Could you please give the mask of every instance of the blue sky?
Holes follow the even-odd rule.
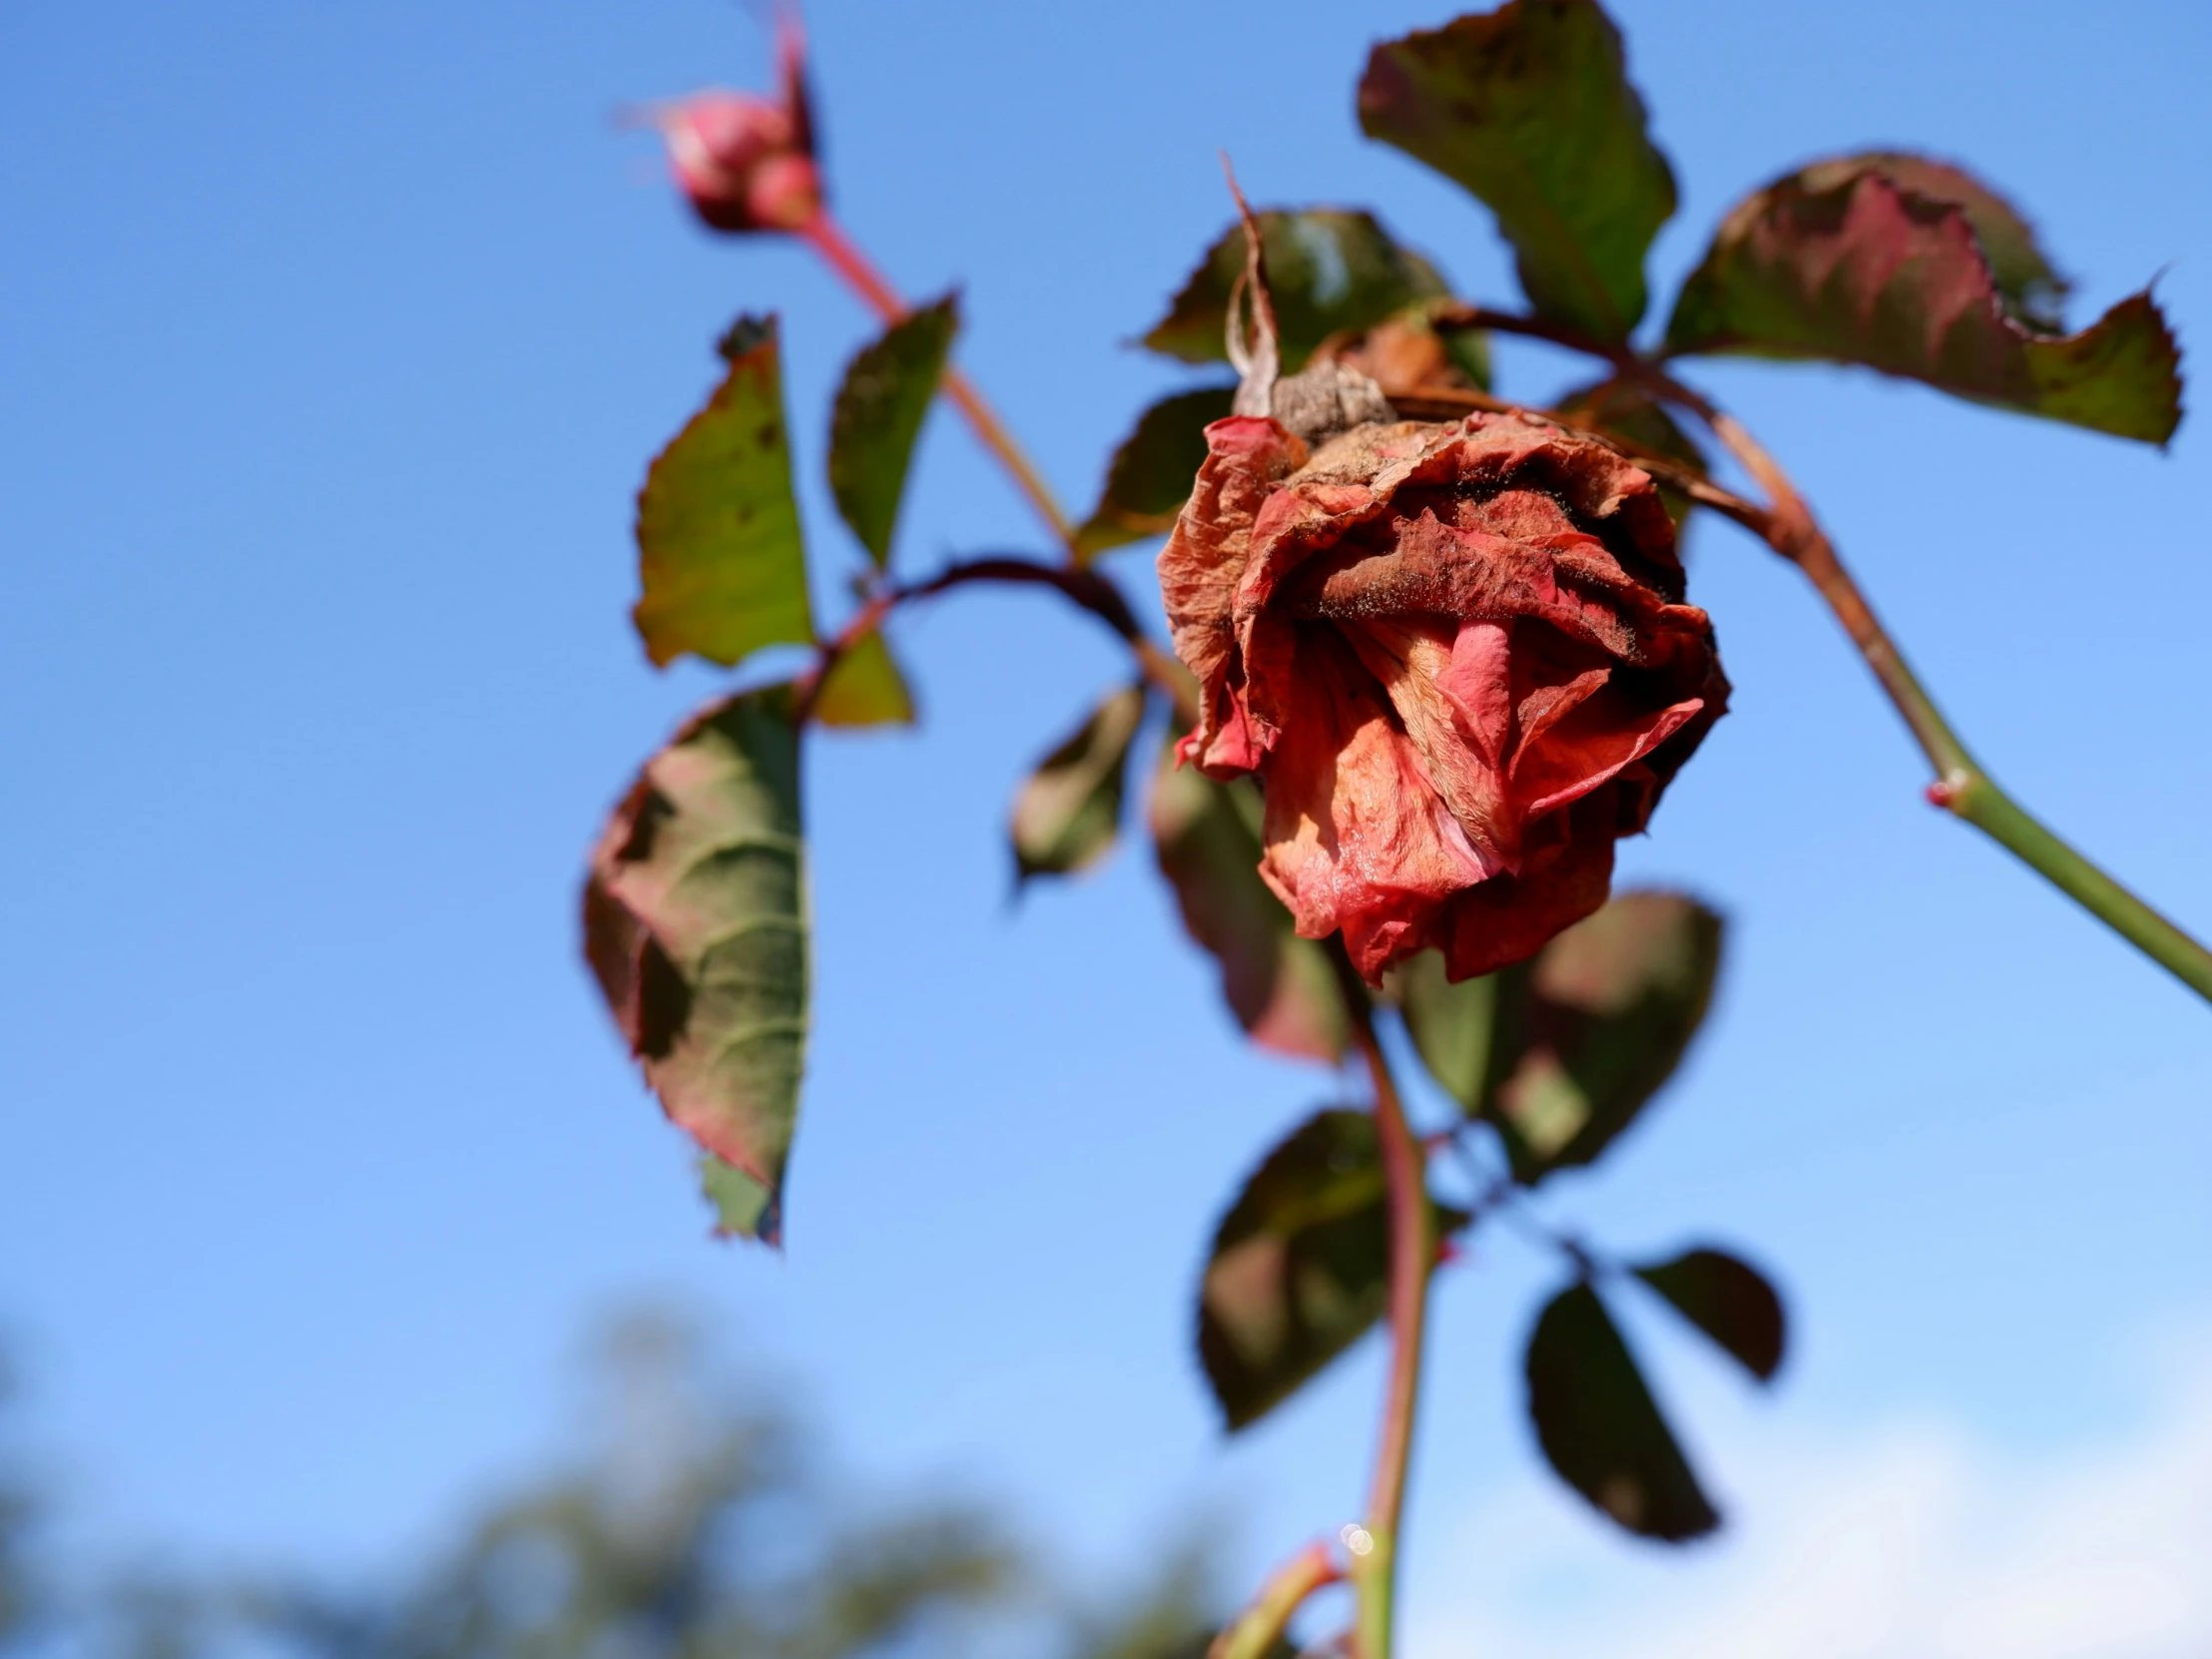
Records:
[[[1090,879],[1009,905],[1000,820],[1013,781],[1122,670],[1096,631],[1031,596],[962,599],[905,623],[925,727],[815,747],[819,1032],[782,1259],[707,1243],[681,1145],[631,1076],[573,950],[582,851],[633,768],[717,679],[649,669],[630,631],[629,507],[645,462],[711,383],[714,335],[742,307],[785,312],[795,430],[826,600],[856,557],[821,488],[821,435],[835,374],[870,323],[795,251],[699,235],[611,112],[628,101],[767,75],[761,31],[719,0],[355,8],[26,0],[0,16],[0,766],[9,782],[0,997],[0,1308],[31,1381],[31,1420],[89,1549],[389,1572],[559,1436],[584,1322],[639,1293],[687,1302],[728,1349],[792,1378],[859,1470],[1010,1496],[1076,1561],[1123,1564],[1191,1516],[1228,1516],[1240,1570],[1348,1517],[1363,1486],[1380,1355],[1365,1348],[1280,1418],[1224,1447],[1186,1342],[1198,1251],[1240,1171],[1340,1080],[1244,1050],[1139,846]],[[1677,1084],[1601,1172],[1562,1183],[1551,1212],[1629,1250],[1700,1237],[1740,1242],[1789,1289],[1800,1342],[1777,1390],[1756,1400],[1655,1321],[1635,1327],[1736,1524],[1729,1543],[1654,1562],[1543,1486],[1517,1408],[1517,1342],[1552,1268],[1499,1237],[1445,1285],[1414,1497],[1413,1626],[1425,1652],[1458,1650],[1471,1544],[1518,1502],[1560,1533],[1571,1599],[1634,1630],[1650,1597],[1708,1606],[1837,1494],[1865,1446],[1956,1446],[1962,1537],[2007,1479],[2059,1494],[2082,1461],[2196,1433],[2212,1325],[2208,1010],[1993,850],[1921,805],[1919,760],[1803,584],[1739,534],[1707,523],[1692,546],[1692,596],[1713,611],[1738,697],[1623,873],[1694,886],[1733,917],[1718,1011]],[[1447,14],[1404,7],[817,3],[811,17],[837,206],[909,292],[964,289],[962,359],[1078,501],[1135,408],[1181,373],[1126,348],[1225,221],[1217,149],[1260,203],[1371,205],[1473,296],[1512,293],[1484,213],[1406,159],[1359,140],[1350,92],[1369,41]],[[1839,371],[1731,364],[1702,373],[1796,471],[1938,696],[2000,778],[2185,922],[2212,929],[2203,698],[2212,450],[2193,418],[2165,455]],[[1684,188],[1653,262],[1665,294],[1740,193],[1805,158],[1880,144],[1968,160],[2033,214],[2087,317],[2153,276],[2187,345],[2212,317],[2212,17],[2191,4],[2030,5],[1622,0],[1631,64]],[[1019,503],[941,415],[925,432],[899,563],[1037,541]],[[1500,348],[1506,390],[1540,401],[1571,365],[1520,345]],[[1908,1631],[1837,1652],[1918,1652]]]

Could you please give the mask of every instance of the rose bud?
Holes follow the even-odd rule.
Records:
[[[1642,831],[1660,793],[1724,709],[1728,692],[1706,613],[1686,605],[1671,523],[1649,475],[1602,443],[1523,414],[1478,414],[1450,423],[1369,422],[1316,448],[1275,418],[1234,415],[1207,428],[1209,454],[1158,567],[1178,655],[1202,683],[1202,716],[1177,753],[1217,779],[1256,774],[1265,794],[1263,874],[1311,939],[1341,930],[1353,962],[1372,984],[1395,961],[1435,945],[1455,980],[1519,961],[1606,900],[1617,836]]]
[[[701,219],[713,229],[733,233],[797,230],[819,213],[823,198],[804,77],[804,45],[796,25],[787,22],[779,34],[781,96],[776,99],[712,89],[659,107],[650,118],[665,138],[675,179]]]

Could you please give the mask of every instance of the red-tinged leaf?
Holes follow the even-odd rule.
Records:
[[[954,296],[949,295],[894,322],[849,362],[833,405],[829,463],[830,484],[838,510],[879,569],[886,565],[914,444],[938,386],[958,323]]]
[[[776,319],[743,317],[721,344],[729,372],[707,403],[653,463],[639,498],[637,526],[643,593],[632,614],[653,663],[663,665],[688,652],[729,667],[769,644],[811,642],[813,633],[800,520],[792,491]]]
[[[1797,175],[1808,190],[1816,192],[1849,182],[1865,171],[1876,171],[1904,192],[1960,207],[1973,231],[2001,301],[2013,315],[2042,332],[2063,332],[2062,304],[2071,284],[2058,274],[2038,244],[2031,227],[2013,205],[1980,180],[1953,165],[1898,152],[1874,152],[1811,165]]]
[[[1016,793],[1010,815],[1009,831],[1020,881],[1038,874],[1067,874],[1089,866],[1109,850],[1118,836],[1129,750],[1145,711],[1145,688],[1136,684],[1109,695],[1074,733],[1042,760]]]
[[[1201,1361],[1230,1429],[1244,1428],[1293,1392],[1379,1320],[1387,1300],[1388,1240],[1385,1188],[1373,1117],[1362,1110],[1336,1109],[1317,1113],[1274,1149],[1250,1179],[1217,1230],[1201,1288],[1197,1342]]]
[[[1076,535],[1076,551],[1086,559],[1117,546],[1167,532],[1173,527],[1207,453],[1204,427],[1230,413],[1234,387],[1216,386],[1178,393],[1159,400],[1144,411],[1111,460],[1099,502]]]
[[[728,1228],[779,1242],[783,1175],[796,1122],[808,1024],[809,926],[799,793],[799,740],[789,686],[729,698],[700,713],[645,767],[594,850],[584,898],[585,951],[618,1023],[669,1116],[711,1155],[761,1191],[757,1195],[709,1163],[706,1185]]]
[[[1299,211],[1269,210],[1259,216],[1284,373],[1295,372],[1324,340],[1340,332],[1364,328],[1422,301],[1446,295],[1448,287],[1425,259],[1397,245],[1371,214],[1359,211],[1311,209]],[[1191,362],[1227,360],[1226,323],[1229,296],[1246,261],[1242,225],[1233,225],[1215,244],[1172,302],[1169,313],[1144,336],[1144,345]]]
[[[1200,1293],[1198,1347],[1202,1364],[1231,1430],[1247,1426],[1297,1390],[1378,1322],[1387,1302],[1388,1232],[1386,1189],[1373,1117],[1365,1111],[1339,1108],[1317,1112],[1275,1148],[1251,1177],[1217,1230]],[[1438,1205],[1435,1222],[1439,1236],[1467,1226],[1466,1213]]]
[[[2026,261],[1985,202],[1973,208],[1904,188],[1875,161],[1827,165],[1781,180],[1743,202],[1724,222],[1710,251],[1681,293],[1668,329],[1669,350],[1836,360],[1916,379],[1967,398],[2147,442],[2166,442],[2180,419],[2179,351],[2169,328],[2147,291],[2123,300],[2090,327],[2071,336],[2049,331],[2025,305],[2048,288],[2038,253]],[[1977,231],[1977,218],[2006,253],[2002,283]]]
[[[1673,1543],[1710,1533],[1721,1518],[1707,1498],[1598,1294],[1589,1284],[1576,1284],[1553,1298],[1540,1315],[1527,1347],[1525,1365],[1528,1410],[1543,1452],[1561,1477],[1597,1508],[1629,1531]]]
[[[1669,164],[1648,139],[1644,106],[1627,79],[1620,36],[1596,0],[1514,0],[1502,7],[1375,47],[1359,90],[1362,129],[1443,173],[1487,205],[1514,251],[1520,282],[1537,312],[1601,340],[1624,340],[1647,307],[1644,254],[1677,203]]]
[[[1261,802],[1250,781],[1222,784],[1174,766],[1172,748],[1165,753],[1151,801],[1151,821],[1159,866],[1176,891],[1184,922],[1192,937],[1220,961],[1224,995],[1243,1028],[1264,1048],[1334,1062],[1342,1058],[1348,1037],[1342,994],[1324,947],[1295,934],[1292,917],[1259,874]]]
[[[914,702],[903,675],[879,629],[871,629],[838,656],[821,686],[812,713],[821,725],[843,728],[914,724]]]
[[[1786,1316],[1780,1296],[1761,1273],[1737,1257],[1709,1248],[1697,1248],[1664,1262],[1637,1267],[1632,1271],[1695,1326],[1763,1382],[1773,1379],[1785,1354]]]
[[[1419,952],[1385,982],[1421,1058],[1438,1083],[1469,1113],[1495,1125],[1517,1181],[1531,1186],[1560,1169],[1596,1161],[1671,1075],[1707,1011],[1720,957],[1723,924],[1715,912],[1679,893],[1646,890],[1621,893],[1593,916],[1556,936],[1533,960],[1453,984],[1436,952]]]
[[[1517,1180],[1532,1185],[1560,1169],[1593,1162],[1611,1145],[1674,1071],[1708,1009],[1719,966],[1723,927],[1717,913],[1679,892],[1641,891],[1621,894],[1593,916],[1556,936],[1533,960],[1497,974],[1497,1032],[1491,1039],[1480,1115],[1497,1126]]]

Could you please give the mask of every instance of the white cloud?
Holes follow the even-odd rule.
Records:
[[[1786,1405],[1758,1425],[1703,1441],[1701,1464],[1727,1474],[1732,1523],[1725,1542],[1676,1555],[1624,1545],[1585,1518],[1572,1499],[1532,1480],[1476,1509],[1415,1563],[1408,1647],[1415,1659],[2202,1659],[2212,1652],[2212,1345],[2168,1353],[2157,1404],[2126,1434],[2044,1455],[1996,1454],[1962,1428],[1919,1423],[1823,1442],[1790,1427]]]

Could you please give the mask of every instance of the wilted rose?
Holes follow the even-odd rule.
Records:
[[[1617,836],[1641,831],[1661,791],[1724,709],[1728,691],[1706,613],[1685,604],[1673,528],[1649,476],[1609,447],[1530,416],[1479,413],[1461,422],[1362,424],[1314,450],[1274,418],[1230,417],[1208,427],[1209,456],[1158,566],[1178,654],[1202,683],[1202,719],[1178,752],[1216,778],[1257,773],[1266,795],[1264,874],[1309,938],[1342,931],[1353,962],[1369,980],[1421,947],[1438,946],[1454,979],[1519,961],[1606,900]]]
[[[779,37],[780,95],[775,98],[712,89],[659,107],[651,117],[665,139],[676,181],[703,221],[716,230],[735,233],[798,230],[822,208],[822,188],[805,85],[803,40],[794,24],[786,24]]]

